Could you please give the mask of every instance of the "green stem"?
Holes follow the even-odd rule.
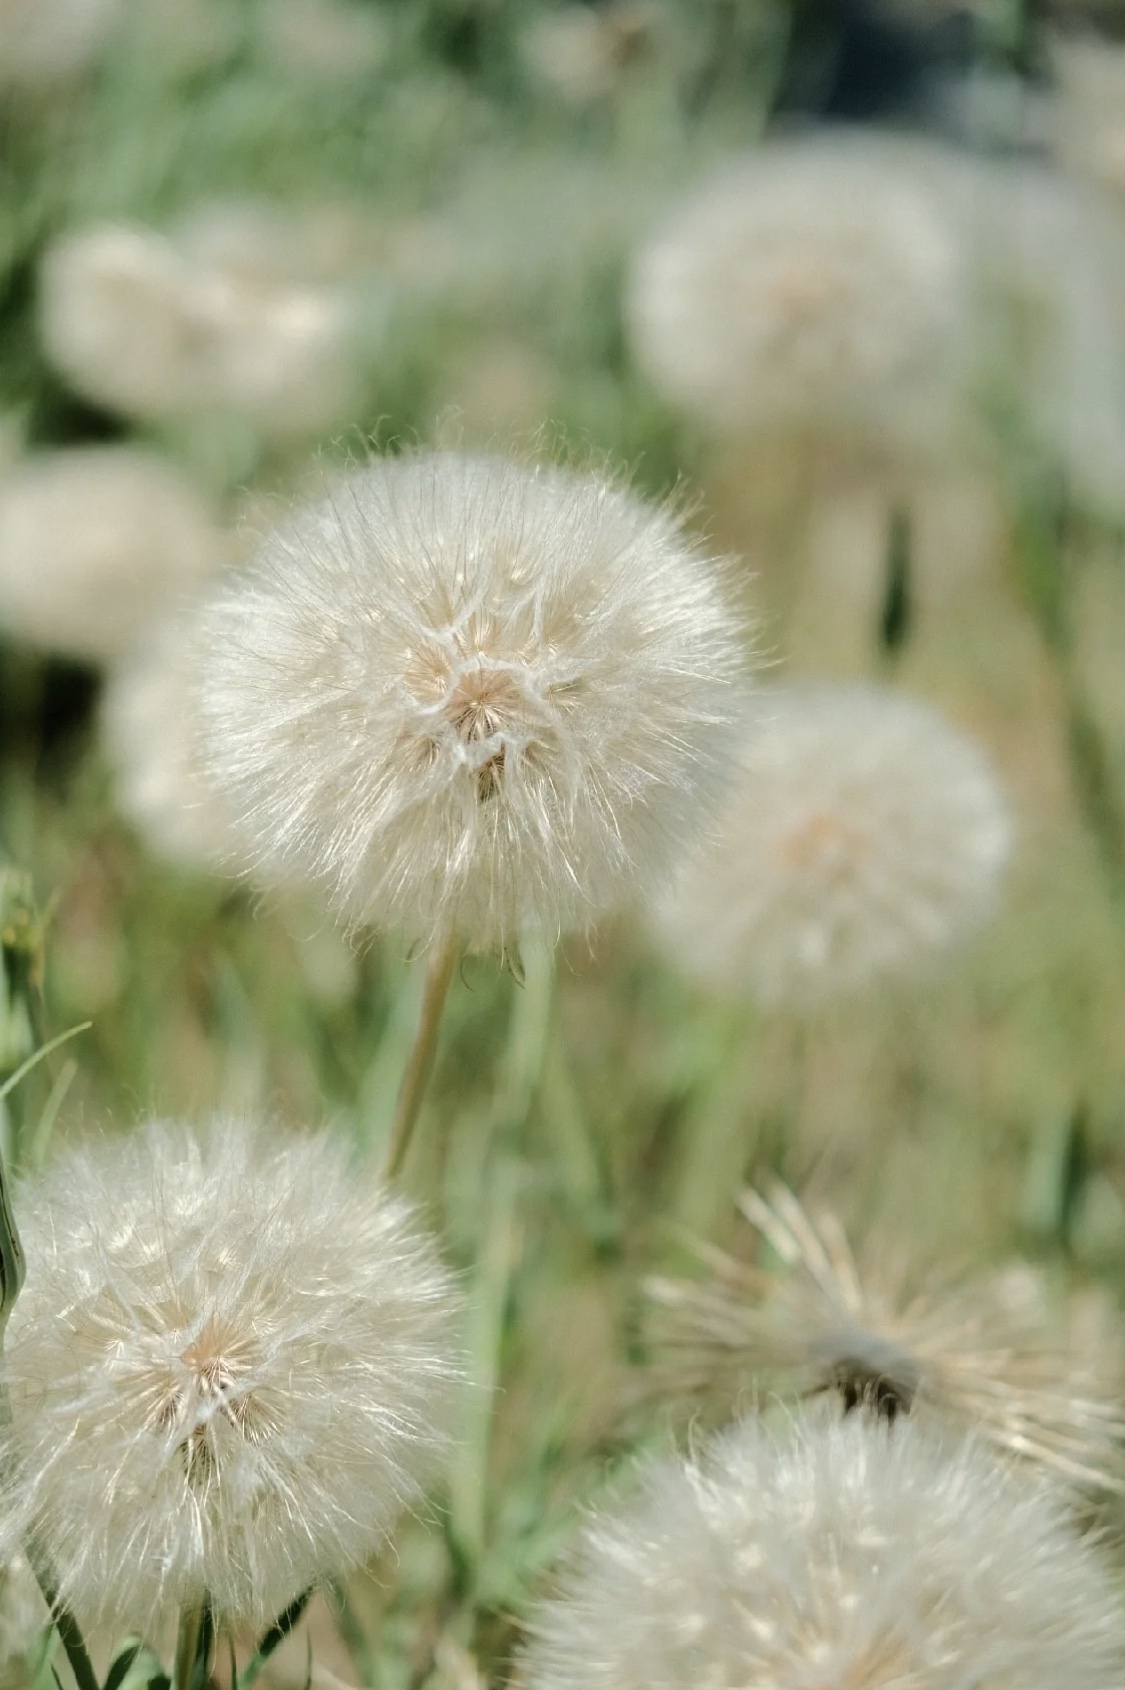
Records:
[[[78,1625],[73,1615],[60,1598],[54,1579],[42,1557],[33,1546],[28,1546],[28,1558],[43,1596],[51,1613],[54,1625],[68,1659],[78,1690],[99,1690],[98,1679]]]
[[[184,1604],[181,1610],[172,1678],[172,1690],[202,1690],[208,1674],[212,1629],[210,1623],[209,1604],[205,1596],[197,1601]]]
[[[391,1181],[399,1176],[405,1163],[427,1086],[433,1071],[442,1016],[453,974],[461,954],[460,940],[451,935],[435,947],[429,958],[418,1023],[400,1087],[384,1160],[383,1177]]]

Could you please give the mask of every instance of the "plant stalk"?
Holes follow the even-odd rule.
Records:
[[[204,1597],[198,1601],[184,1604],[181,1609],[173,1671],[172,1690],[201,1690],[208,1677],[211,1636],[208,1598]]]
[[[438,945],[429,957],[418,1023],[400,1086],[383,1166],[383,1177],[391,1181],[399,1176],[405,1163],[427,1086],[433,1071],[443,1010],[453,975],[461,954],[460,940],[451,934]]]

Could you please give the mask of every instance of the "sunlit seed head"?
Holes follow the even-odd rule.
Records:
[[[409,1206],[355,1175],[342,1146],[326,1137],[288,1138],[276,1129],[219,1119],[199,1136],[178,1125],[154,1123],[127,1139],[67,1152],[20,1199],[20,1223],[29,1262],[27,1285],[8,1329],[3,1362],[14,1416],[4,1439],[9,1515],[41,1545],[67,1602],[85,1623],[148,1628],[170,1608],[208,1595],[222,1619],[262,1623],[314,1582],[343,1573],[381,1546],[401,1508],[417,1501],[439,1463],[459,1364],[452,1337],[457,1299],[432,1243],[416,1231]]]
[[[207,656],[199,678],[211,780],[238,812],[241,829],[266,859],[324,886],[346,918],[396,929],[423,942],[450,929],[471,947],[504,949],[525,929],[579,929],[657,882],[707,812],[728,751],[743,659],[736,620],[723,602],[714,566],[666,515],[593,476],[450,452],[383,461],[349,475],[325,502],[305,509],[264,543],[255,563],[216,595],[200,623]]]
[[[64,449],[28,456],[0,485],[0,624],[7,633],[52,651],[96,662],[110,661],[129,649],[150,623],[227,562],[227,545],[204,495],[170,463],[142,448],[115,445]]]
[[[1122,1681],[1125,1635],[1119,1596],[1093,1545],[1076,1534],[1050,1491],[1010,1472],[977,1443],[947,1441],[906,1419],[892,1428],[868,1415],[838,1416],[822,1405],[772,1429],[754,1418],[703,1445],[693,1460],[651,1460],[642,1471],[640,1494],[595,1516],[561,1574],[558,1593],[533,1613],[523,1679],[529,1690],[699,1690],[700,1686],[761,1690],[1025,1690],[1110,1690]]]
[[[635,258],[628,299],[628,316],[637,356],[659,388],[718,432],[793,429],[818,436],[846,434],[896,448],[943,441],[952,416],[965,417],[961,389],[973,362],[970,265],[949,188],[953,165],[938,152],[886,140],[839,135],[775,143],[725,167],[673,213]]]
[[[1008,807],[981,752],[926,704],[884,687],[849,683],[793,683],[762,691],[760,707],[744,730],[740,771],[715,838],[688,860],[658,919],[679,963],[718,990],[794,1005],[819,1004],[883,979],[922,974],[991,914],[1012,846]]]
[[[1125,1491],[1125,1410],[1120,1403],[1125,1334],[1119,1334],[1116,1350],[1087,1348],[1078,1354],[1063,1341],[1046,1307],[1003,1275],[972,1281],[922,1273],[897,1252],[872,1242],[860,1264],[832,1214],[813,1219],[784,1187],[776,1186],[767,1200],[751,1189],[739,1199],[742,1212],[772,1249],[780,1265],[772,1270],[707,1247],[700,1252],[710,1273],[696,1280],[650,1279],[647,1289],[652,1307],[653,1389],[688,1400],[709,1401],[721,1410],[751,1399],[767,1404],[778,1396],[837,1395],[849,1410],[866,1404],[890,1420],[913,1413],[1049,1469],[1054,1477],[1094,1490]]]

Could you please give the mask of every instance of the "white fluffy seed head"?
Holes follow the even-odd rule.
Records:
[[[792,683],[764,691],[759,712],[745,730],[740,773],[715,838],[688,860],[658,919],[678,961],[716,989],[794,1005],[820,1003],[881,979],[920,973],[991,914],[1012,844],[1008,808],[982,753],[931,707],[890,689],[868,684]]]
[[[946,1443],[908,1421],[888,1427],[860,1412],[841,1419],[823,1410],[796,1417],[776,1432],[751,1419],[705,1446],[697,1459],[650,1462],[638,1498],[592,1522],[561,1579],[561,1593],[534,1616],[524,1681],[530,1690],[873,1690],[1113,1690],[1125,1672],[1125,1627],[1119,1598],[1093,1547],[1076,1535],[1051,1493],[1012,1475],[977,1445]]]
[[[325,886],[346,918],[397,929],[421,942],[450,931],[472,948],[505,948],[524,930],[580,928],[657,879],[705,812],[724,761],[742,660],[737,623],[723,601],[713,566],[665,515],[598,479],[552,466],[525,467],[497,458],[435,453],[376,463],[342,481],[328,500],[302,511],[263,545],[256,562],[215,595],[201,625],[208,656],[200,679],[211,779],[238,810],[241,828],[266,859]]]
[[[927,153],[882,139],[835,136],[775,143],[729,165],[676,210],[636,257],[626,304],[637,357],[659,388],[717,431],[791,430],[874,438],[881,444],[925,446],[945,432],[971,359],[968,262],[958,222],[951,212],[946,174]]]
[[[0,624],[8,633],[55,652],[98,662],[111,660],[129,648],[151,621],[227,562],[227,546],[206,499],[174,466],[142,448],[116,445],[65,449],[28,456],[0,485]]]
[[[101,710],[102,739],[114,776],[115,794],[119,808],[157,855],[191,869],[234,871],[239,864],[241,848],[233,815],[206,779],[201,762],[196,684],[200,658],[193,641],[194,623],[181,614],[148,630],[132,652],[112,669],[106,681]]]
[[[66,1152],[19,1200],[28,1280],[5,1337],[4,1366],[13,1418],[2,1439],[9,1517],[38,1542],[57,1575],[61,1593],[83,1624],[112,1623],[144,1631],[170,1606],[209,1596],[223,1620],[263,1623],[314,1581],[345,1572],[382,1544],[399,1510],[417,1500],[440,1455],[458,1363],[450,1330],[457,1311],[451,1281],[431,1242],[416,1231],[409,1205],[356,1176],[341,1145],[326,1137],[288,1138],[274,1129],[218,1119],[200,1136],[180,1124],[154,1123],[128,1138]]]
[[[125,415],[153,419],[225,413],[243,417],[271,437],[313,432],[349,418],[356,401],[353,309],[339,290],[256,276],[206,260],[155,231],[115,224],[101,224],[63,236],[47,253],[41,275],[40,326],[47,356],[78,392]]]

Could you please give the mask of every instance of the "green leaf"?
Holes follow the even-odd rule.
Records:
[[[87,1020],[68,1029],[40,1047],[17,1068],[0,1086],[0,1102],[4,1099],[41,1060],[63,1044],[80,1033],[91,1028],[94,1022]]]
[[[247,1690],[256,1680],[270,1657],[289,1635],[300,1620],[312,1596],[311,1588],[303,1593],[290,1604],[263,1635],[252,1658],[236,1679],[233,1690]]]

